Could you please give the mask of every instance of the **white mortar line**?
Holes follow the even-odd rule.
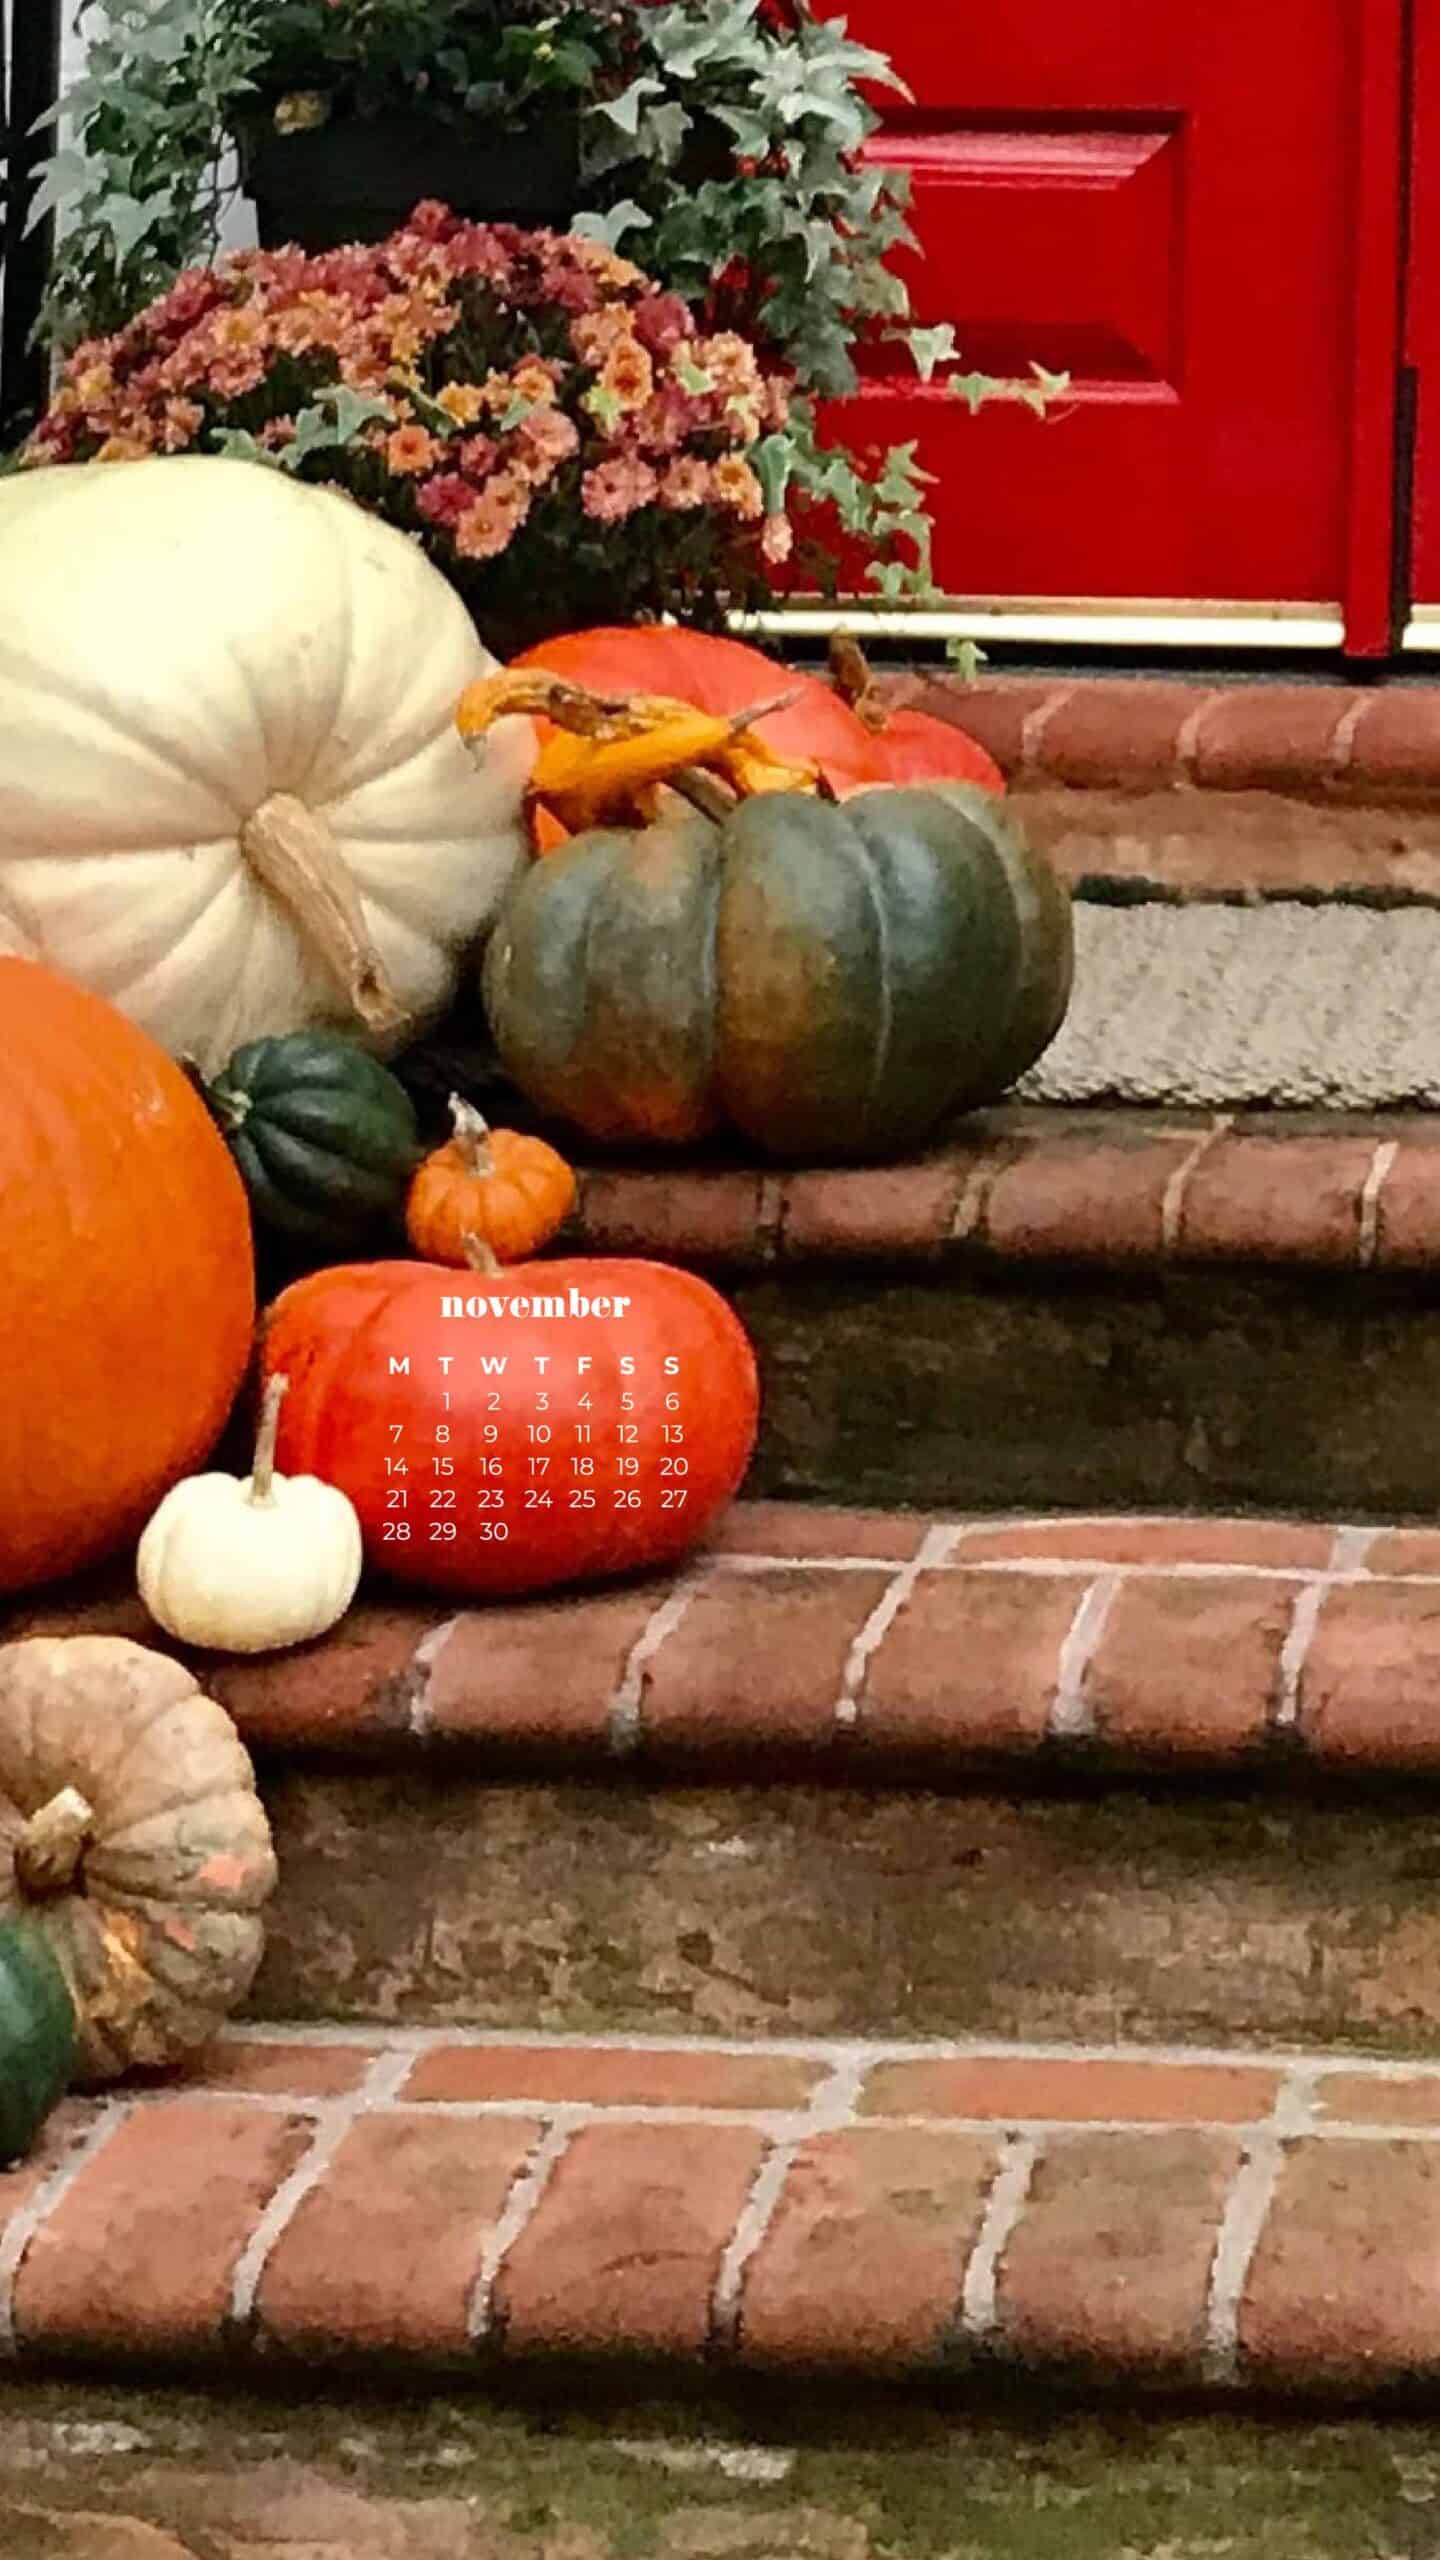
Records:
[[[395,2097],[413,2067],[413,2055],[404,2050],[379,2053],[353,2092],[316,2104],[313,2139],[291,2172],[277,2187],[251,2233],[233,2272],[226,2325],[232,2330],[248,2331],[253,2322],[258,2291],[272,2252],[309,2195],[320,2185],[349,2133],[363,2115],[378,2110]],[[275,2111],[298,2113],[293,2103]]]
[[[1007,2141],[987,2200],[980,2229],[965,2270],[954,2329],[958,2337],[982,2344],[992,2336],[997,2324],[998,2281],[1004,2254],[1024,2214],[1041,2154],[1041,2144],[1030,2133],[1012,2132]]]
[[[964,1181],[949,1225],[947,1239],[952,1244],[967,1243],[982,1225],[990,1194],[1004,1171],[1020,1158],[986,1152],[971,1169]]]
[[[1287,2141],[1311,2129],[1315,2071],[1302,2067],[1288,2074],[1277,2095],[1270,2122],[1247,2139],[1225,2204],[1210,2267],[1202,2370],[1208,2384],[1233,2387],[1240,2379],[1239,2327],[1246,2285],[1278,2187]]]
[[[1193,790],[1198,788],[1194,778],[1193,761],[1198,748],[1200,732],[1212,708],[1228,698],[1219,688],[1207,691],[1183,721],[1177,735],[1173,769],[1179,779],[1176,787]]]
[[[427,1740],[433,1729],[433,1715],[429,1699],[431,1677],[437,1660],[461,1621],[462,1613],[457,1613],[430,1629],[417,1645],[410,1666],[412,1675],[418,1672],[422,1675],[412,1699],[408,1724],[411,1735],[418,1740]]]
[[[857,1726],[861,1713],[861,1695],[872,1658],[910,1598],[921,1575],[946,1561],[957,1542],[965,1533],[963,1529],[936,1525],[926,1531],[913,1557],[897,1569],[850,1646],[833,1715],[834,1726],[842,1731]]]
[[[786,2131],[773,2138],[741,2209],[723,2256],[712,2296],[709,2333],[712,2345],[732,2353],[739,2340],[744,2276],[769,2231],[795,2159],[803,2145],[817,2134],[844,2129],[853,2124],[860,2088],[870,2065],[860,2051],[841,2052],[829,2079],[818,2086],[805,2113]]]
[[[1103,1572],[1085,1590],[1058,1653],[1055,1691],[1047,1721],[1047,1737],[1053,1740],[1086,1738],[1094,1732],[1094,1712],[1086,1693],[1086,1682],[1123,1578],[1118,1572]]]
[[[1398,1141],[1389,1141],[1377,1145],[1361,1192],[1359,1218],[1358,1266],[1364,1270],[1373,1267],[1378,1253],[1379,1211],[1381,1193],[1400,1151]]]
[[[1370,707],[1373,698],[1368,691],[1361,691],[1337,722],[1331,738],[1327,757],[1331,779],[1341,780],[1349,773],[1353,760],[1355,736],[1360,722]]]
[[[1186,1196],[1194,1174],[1215,1143],[1234,1126],[1234,1114],[1218,1114],[1202,1132],[1174,1170],[1165,1188],[1161,1206],[1161,1249],[1169,1255],[1179,1248]]]
[[[73,2139],[55,2168],[37,2187],[26,2204],[10,2216],[0,2237],[0,2361],[12,2361],[20,2354],[15,2318],[15,2289],[21,2266],[33,2239],[132,2111],[129,2100],[106,2100],[95,2121]]]
[[[557,2166],[577,2129],[586,2121],[586,2110],[561,2106],[554,2111],[511,2187],[502,2211],[487,2237],[467,2306],[466,2337],[476,2346],[489,2336],[492,2326],[495,2287],[505,2259],[535,2214]]]
[[[1122,2061],[1141,2064],[1224,2066],[1282,2074],[1300,2070],[1365,2074],[1379,2081],[1440,2078],[1440,2059],[1378,2057],[1344,2050],[1263,2046],[1243,2048],[1182,2044],[948,2037],[895,2038],[743,2037],[623,2031],[574,2032],[453,2025],[366,2030],[350,2025],[296,2021],[232,2022],[219,2030],[219,2042],[371,2049],[414,2056],[448,2048],[708,2054],[747,2058],[770,2055],[818,2060],[832,2066],[840,2055],[863,2057],[868,2068],[892,2061]],[[164,2089],[127,2095],[127,2108],[166,2103],[183,2090]],[[217,2094],[197,2083],[197,2095]],[[282,2102],[294,2106],[308,2103],[293,2097]],[[312,2100],[310,2104],[332,2104],[344,2101]]]
[[[998,1557],[954,1557],[929,1569],[956,1576],[1002,1575],[1054,1579],[1088,1580],[1102,1574],[1125,1580],[1220,1580],[1277,1583],[1350,1583],[1375,1580],[1384,1585],[1431,1587],[1440,1582],[1440,1571],[1375,1574],[1366,1566],[1348,1565],[1338,1571],[1328,1564],[1311,1566],[1227,1561],[1117,1561],[1102,1554],[1066,1556],[1036,1554]],[[716,1573],[759,1578],[772,1573],[803,1571],[846,1575],[905,1570],[906,1559],[883,1557],[764,1557],[735,1554],[710,1559]],[[1369,1541],[1395,1531],[1385,1523],[1362,1532],[1347,1533]],[[972,1523],[963,1525],[961,1536],[981,1534],[992,1524]]]
[[[1075,696],[1080,688],[1072,682],[1058,685],[1026,716],[1021,725],[1019,772],[1021,778],[1031,778],[1036,770],[1044,734],[1051,722]]]
[[[625,1668],[606,1708],[607,1746],[616,1757],[628,1756],[639,1748],[642,1737],[642,1708],[646,1670],[670,1636],[678,1629],[699,1589],[711,1578],[710,1559],[703,1558],[681,1573],[664,1599],[657,1604],[628,1655]]]
[[[767,1172],[760,1176],[757,1188],[754,1232],[764,1262],[773,1262],[779,1257],[783,1241],[785,1179],[779,1173]]]
[[[1338,1581],[1363,1576],[1365,1557],[1378,1532],[1342,1527],[1336,1530],[1325,1571],[1309,1579],[1298,1594],[1279,1660],[1279,1689],[1271,1730],[1281,1733],[1294,1732],[1298,1726],[1303,1675],[1314,1643],[1326,1597]]]

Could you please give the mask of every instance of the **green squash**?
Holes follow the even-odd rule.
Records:
[[[0,2167],[25,2157],[47,2117],[67,2089],[78,2063],[75,2009],[61,1968],[40,1932],[22,1920],[0,1926]]]
[[[504,1068],[535,1106],[603,1141],[687,1142],[727,1122],[775,1158],[833,1161],[894,1158],[924,1144],[948,1115],[995,1098],[1048,1046],[1067,1006],[1074,958],[1068,893],[985,793],[960,786],[867,790],[838,806],[798,793],[750,799],[719,826],[690,815],[645,830],[594,830],[530,866],[506,896],[486,953],[484,991],[492,1033]]]
[[[422,1152],[414,1106],[398,1079],[352,1040],[322,1030],[256,1040],[239,1049],[205,1093],[242,1174],[257,1226],[310,1243],[350,1244],[402,1215],[407,1188]]]

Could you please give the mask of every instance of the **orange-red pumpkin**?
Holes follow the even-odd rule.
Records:
[[[1003,791],[1003,775],[988,754],[961,730],[923,713],[894,713],[878,731],[869,728],[830,683],[783,668],[764,653],[726,637],[659,626],[636,626],[558,635],[529,650],[513,664],[537,667],[598,692],[666,694],[719,716],[731,716],[782,691],[798,690],[800,700],[756,724],[755,735],[782,757],[818,764],[839,794],[870,785],[949,779]]]
[[[115,1550],[137,1532],[169,1486],[200,1464],[220,1432],[248,1359],[255,1315],[250,1221],[240,1177],[197,1092],[154,1041],[105,1002],[35,962],[0,956],[0,1202],[0,1591],[17,1591],[65,1574]]]
[[[683,1270],[644,1261],[577,1259],[519,1265],[490,1276],[401,1261],[337,1266],[300,1279],[278,1297],[266,1320],[262,1367],[290,1380],[279,1423],[278,1463],[287,1474],[315,1474],[347,1493],[359,1514],[370,1565],[409,1583],[479,1597],[522,1592],[671,1563],[697,1544],[740,1488],[758,1425],[758,1379],[748,1338],[732,1311],[709,1285]]]

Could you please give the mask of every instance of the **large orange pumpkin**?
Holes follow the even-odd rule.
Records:
[[[279,1423],[278,1462],[287,1474],[314,1474],[345,1492],[359,1512],[369,1564],[410,1583],[475,1596],[524,1592],[672,1562],[697,1544],[737,1491],[749,1462],[758,1421],[758,1379],[748,1338],[726,1302],[703,1280],[679,1268],[619,1258],[536,1261],[490,1275],[399,1261],[335,1267],[305,1277],[281,1293],[266,1317],[262,1366],[289,1379]],[[537,1315],[536,1300],[566,1311]]]
[[[662,626],[635,626],[557,635],[525,653],[514,664],[536,667],[598,692],[667,695],[719,716],[730,716],[779,693],[798,689],[800,701],[756,724],[756,735],[781,756],[818,765],[840,795],[865,786],[949,779],[1003,791],[1003,775],[984,749],[948,722],[915,712],[895,713],[879,731],[871,730],[829,683],[784,668],[755,648],[724,637]]]
[[[222,1428],[249,1356],[254,1316],[253,1260],[245,1192],[223,1141],[181,1069],[142,1031],[102,1000],[33,961],[0,956],[0,1513],[0,1591],[20,1590],[80,1568],[136,1536],[161,1495],[205,1457]]]

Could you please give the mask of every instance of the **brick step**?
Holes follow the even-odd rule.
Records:
[[[893,1167],[765,1172],[723,1157],[590,1168],[570,1240],[576,1248],[690,1262],[727,1291],[755,1338],[762,1367],[765,1420],[750,1491],[770,1497],[970,1509],[1065,1507],[1296,1510],[1358,1519],[1440,1511],[1440,1439],[1427,1424],[1440,1388],[1440,1122],[1419,1114],[1220,1113],[1012,1106],[967,1120],[926,1155]]]
[[[1005,2374],[1035,2385],[1374,2400],[1405,2389],[1433,2392],[1440,2363],[1440,2067],[1389,2068],[1336,2056],[823,2043],[599,2042],[272,2030],[229,2035],[184,2082],[62,2106],[30,2163],[0,2179],[0,2347],[24,2367],[182,2368],[239,2383],[345,2367],[479,2381],[545,2359],[599,2358],[698,2376],[790,2371],[889,2381]]]
[[[1186,898],[1353,897],[1435,904],[1440,897],[1440,687],[1433,685],[1343,686],[1320,683],[1196,682],[1054,675],[985,678],[972,684],[917,674],[888,680],[891,696],[964,727],[999,762],[1026,830],[1074,885],[1141,879]]]
[[[441,1761],[504,1773],[590,1768],[612,1776],[824,1777],[877,1788],[952,1781],[988,1769],[1062,1781],[1078,1773],[1407,1779],[1440,1777],[1440,1529],[1190,1516],[950,1517],[744,1500],[686,1566],[601,1587],[456,1611],[447,1600],[370,1596],[326,1639],[266,1658],[190,1654],[154,1625],[122,1569],[9,1609],[0,1636],[117,1633],[186,1658],[260,1756],[385,1760],[418,1773]]]

